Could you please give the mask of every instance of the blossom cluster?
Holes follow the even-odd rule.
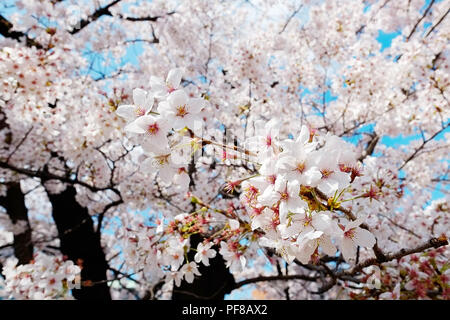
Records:
[[[215,211],[230,218],[214,240],[222,247],[219,251],[232,271],[240,270],[245,267],[247,246],[224,235],[230,229],[243,236],[249,234],[250,243],[259,241],[260,245],[275,248],[290,263],[296,258],[303,263],[317,260],[322,252],[333,257],[339,246],[346,261],[354,260],[358,246],[372,248],[377,240],[369,230],[359,227],[365,220],[364,216],[346,216],[337,211],[342,203],[353,199],[342,199],[348,194],[355,179],[362,175],[360,165],[356,159],[356,153],[351,145],[334,135],[323,135],[305,126],[301,127],[298,137],[291,136],[287,139],[281,139],[281,124],[278,120],[256,121],[254,135],[244,141],[245,149],[233,148],[235,153],[243,153],[256,165],[257,171],[255,175],[227,183],[224,190],[230,194],[237,188],[241,188],[241,216],[236,216],[237,209],[232,205],[227,212]],[[125,130],[139,136],[143,150],[150,157],[143,161],[143,165],[150,161],[152,165],[143,168],[148,170],[157,169],[162,182],[178,184],[180,180],[185,181],[185,191],[190,183],[185,167],[176,169],[174,155],[178,145],[172,142],[177,130],[192,130],[205,100],[190,98],[180,87],[181,69],[172,69],[165,83],[160,79],[151,78],[152,91],[146,92],[138,88],[133,91],[134,105],[120,105],[116,112],[128,121]],[[178,286],[183,276],[189,282],[193,280],[192,274],[197,274],[197,268],[194,262],[186,260],[190,235],[207,231],[208,220],[195,213],[179,215],[164,229],[163,222],[156,228],[144,228],[128,239],[127,251],[131,265],[139,265],[138,260],[155,274],[162,276],[162,266],[167,266]],[[202,261],[207,266],[207,259],[215,254],[211,243],[206,243],[197,248],[196,262]],[[199,204],[206,212],[210,208],[192,195],[192,201]],[[194,146],[201,138],[193,136],[185,145]],[[152,243],[159,231],[169,237],[163,237]],[[175,175],[184,175],[187,179],[174,179]],[[361,197],[367,197],[372,194],[361,191]],[[154,108],[154,99],[159,100],[158,107]],[[221,237],[227,238],[228,242],[220,241]]]
[[[368,299],[376,297],[379,299],[399,299],[403,300],[412,299],[441,299],[448,300],[450,297],[450,265],[445,253],[445,248],[440,248],[419,254],[415,254],[401,258],[397,261],[388,263],[380,267],[376,266],[372,266],[365,269],[365,277],[362,278],[363,288],[350,291],[350,298],[355,299]]]
[[[356,258],[356,246],[372,248],[377,240],[368,230],[360,227],[366,217],[343,216],[333,211],[340,208],[340,204],[351,199],[342,200],[355,178],[362,174],[352,146],[336,136],[330,135],[322,136],[303,125],[297,138],[281,140],[278,134],[280,124],[271,120],[265,126],[260,135],[251,138],[250,143],[256,143],[258,151],[256,157],[261,164],[259,175],[243,182],[242,187],[245,191],[242,198],[248,207],[252,218],[251,225],[253,229],[261,228],[266,233],[260,240],[261,245],[275,248],[290,263],[296,258],[304,264],[319,257],[319,246],[326,255],[335,256],[337,243],[346,261]]]
[[[15,258],[9,258],[3,267],[3,274],[5,277],[5,290],[8,294],[10,298],[19,299],[35,299],[39,300],[46,299],[71,299],[70,290],[80,284],[79,276],[81,269],[71,261],[62,259],[60,257],[50,256],[39,252],[29,264],[18,265],[18,260]]]
[[[124,246],[124,254],[128,265],[135,270],[143,271],[151,283],[156,283],[164,278],[167,284],[172,283],[179,287],[182,280],[192,284],[195,276],[201,275],[198,269],[200,263],[206,266],[210,265],[209,260],[215,257],[218,251],[223,257],[227,266],[232,272],[243,269],[246,264],[246,259],[243,254],[248,247],[239,243],[239,240],[243,235],[239,222],[235,219],[215,220],[211,214],[202,209],[197,212],[180,214],[176,216],[166,225],[159,219],[151,226],[147,226],[141,223],[128,227]],[[192,247],[191,236],[201,234],[205,235],[204,240],[198,243],[196,247]],[[218,222],[221,227],[211,228],[213,221]],[[191,261],[188,256],[190,252],[194,253]]]
[[[115,112],[128,122],[125,131],[138,136],[141,145],[147,157],[143,162],[143,166],[157,171],[162,182],[168,184],[173,181],[186,190],[190,180],[188,175],[186,166],[189,162],[191,154],[189,152],[191,146],[184,141],[176,141],[184,134],[176,135],[178,131],[194,130],[195,121],[199,121],[201,127],[202,118],[200,116],[201,111],[205,106],[207,101],[201,98],[191,98],[181,86],[182,70],[178,68],[169,71],[166,81],[155,76],[150,79],[151,92],[137,88],[133,90],[133,105],[120,105]],[[168,137],[169,133],[172,137],[170,143]]]

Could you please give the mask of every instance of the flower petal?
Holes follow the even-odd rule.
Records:
[[[121,105],[117,108],[116,113],[117,115],[129,121],[135,119],[136,117],[135,110],[135,106],[131,105]]]
[[[144,108],[146,103],[147,92],[142,89],[138,88],[135,88],[133,91],[133,100],[135,105],[139,107]]]
[[[193,114],[199,113],[204,106],[205,104],[205,100],[201,98],[193,98],[189,99],[189,111],[192,115]]]
[[[336,248],[333,244],[329,236],[323,235],[319,240],[319,244],[321,248],[322,248],[324,253],[330,256],[334,256],[336,252]]]
[[[372,248],[375,244],[376,243],[376,239],[374,235],[370,232],[367,230],[357,227],[359,228],[355,228],[354,233],[354,239],[353,239],[355,243],[361,246],[366,247]]]
[[[342,252],[344,258],[347,262],[350,260],[355,259],[356,255],[356,247],[353,241],[350,239],[346,237],[344,237],[341,242],[341,246],[340,248]]]
[[[183,73],[181,68],[174,68],[169,71],[166,82],[169,87],[175,89],[179,87]]]
[[[128,132],[140,134],[145,133],[145,131],[142,127],[138,125],[137,121],[134,121],[130,123],[123,129]]]
[[[188,103],[188,97],[184,90],[176,90],[170,94],[167,100],[170,104],[172,108],[174,108],[185,105]]]

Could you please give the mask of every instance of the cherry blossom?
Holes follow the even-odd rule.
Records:
[[[133,121],[137,118],[145,115],[150,112],[153,106],[153,97],[149,96],[147,92],[139,88],[133,89],[133,99],[134,105],[122,105],[117,108],[116,113],[120,116],[124,118],[129,122]]]
[[[349,222],[344,226],[340,225],[342,231],[341,238],[341,247],[343,256],[347,260],[354,259],[356,256],[356,252],[357,246],[367,247],[371,248],[375,245],[376,241],[375,237],[367,230],[361,228],[359,225],[364,222],[364,218],[360,218],[356,220]]]
[[[195,262],[191,262],[184,265],[183,266],[181,270],[181,271],[184,275],[185,279],[188,283],[192,283],[194,280],[195,275],[200,276],[201,276],[200,272],[198,270],[197,265]]]
[[[216,256],[216,252],[213,248],[212,250],[211,248],[213,244],[211,242],[206,244],[200,243],[198,244],[197,248],[197,252],[195,255],[195,262],[200,263],[200,260],[205,266],[209,266],[209,262],[208,260],[215,257]]]

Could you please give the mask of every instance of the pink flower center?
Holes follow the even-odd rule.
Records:
[[[147,129],[147,132],[151,135],[155,135],[159,131],[159,127],[157,123],[155,123],[150,125],[149,125]]]
[[[298,173],[303,173],[305,169],[306,166],[304,162],[300,162],[302,163],[297,163],[296,168],[295,166],[295,171],[300,172]]]
[[[269,147],[272,145],[272,139],[270,135],[269,134],[266,138],[266,146]]]
[[[179,106],[176,108],[177,110],[176,116],[183,117],[188,114],[187,110],[186,105],[181,105],[183,106]]]
[[[145,115],[145,110],[143,108],[139,107],[137,107],[135,111],[136,116],[139,117],[140,117]]]
[[[271,175],[267,177],[267,181],[271,184],[274,185],[276,180],[276,175]]]
[[[155,159],[158,165],[162,166],[168,163],[169,162],[169,158],[170,154],[165,155],[155,156]]]
[[[344,236],[350,239],[353,239],[355,235],[355,229],[353,228],[349,230],[345,232],[344,231]]]
[[[289,197],[289,194],[286,192],[284,192],[280,194],[280,199],[284,201],[287,201]]]
[[[322,179],[327,179],[333,172],[332,170],[324,169],[320,171],[322,175]]]

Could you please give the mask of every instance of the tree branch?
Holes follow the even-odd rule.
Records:
[[[346,272],[338,273],[337,276],[344,275],[353,275],[356,273],[369,266],[402,258],[403,257],[415,253],[419,253],[431,248],[437,248],[448,245],[448,240],[445,238],[432,238],[424,243],[414,248],[410,249],[402,249],[395,253],[385,255],[385,261],[382,261],[378,258],[372,258],[365,261],[355,266],[351,272]]]
[[[29,38],[25,33],[18,31],[12,31],[11,29],[13,28],[13,24],[6,19],[6,18],[1,15],[0,16],[0,34],[4,36],[6,38],[14,39],[18,41],[21,41],[24,37],[26,45],[26,46],[31,47],[35,47],[39,49],[43,49],[43,46],[39,43],[33,39]]]
[[[414,151],[414,153],[409,156],[399,168],[398,170],[400,170],[409,162],[415,157],[420,150],[422,150],[427,143],[432,140],[439,134],[444,131],[444,130],[450,126],[450,122],[440,130],[435,133],[429,138],[427,140],[423,141],[422,145]]]
[[[78,23],[78,27],[69,32],[73,35],[79,32],[88,25],[92,22],[96,21],[99,18],[104,15],[112,16],[111,12],[109,10],[111,7],[121,1],[122,0],[114,0],[109,4],[104,7],[98,9],[91,14],[87,19],[83,19]]]
[[[35,170],[37,171],[17,167],[6,162],[0,161],[0,168],[7,169],[14,171],[18,173],[26,175],[26,176],[39,178],[43,180],[58,180],[65,183],[73,184],[77,184],[87,188],[91,191],[95,192],[99,191],[103,191],[110,190],[120,196],[120,192],[112,186],[102,187],[96,187],[88,184],[82,181],[75,179],[69,179],[71,178],[56,175],[44,170]]]
[[[288,275],[266,276],[262,276],[254,278],[244,280],[236,283],[233,289],[236,289],[248,284],[265,281],[269,281],[288,280],[298,280],[311,281],[315,281],[319,278],[315,277],[312,277],[304,275],[300,275],[296,274],[298,275]]]
[[[425,36],[426,37],[428,37],[435,29],[445,18],[449,13],[450,11],[450,7],[447,11],[434,26],[432,26]]]
[[[163,17],[164,16],[155,16],[137,17],[126,17],[122,15],[119,15],[120,18],[125,20],[132,21],[150,21],[154,22]],[[166,16],[171,15],[172,15],[176,12],[175,11],[171,11],[166,14]]]
[[[426,9],[423,15],[422,16],[416,23],[408,36],[407,35],[406,41],[410,41],[409,40],[412,36],[414,33],[416,29],[420,23],[426,16],[433,5],[435,1],[436,0],[432,0]]]
[[[379,141],[380,137],[376,134],[375,134],[372,139],[368,142],[366,149],[358,159],[361,163],[367,156],[371,156],[373,153],[376,146]]]

